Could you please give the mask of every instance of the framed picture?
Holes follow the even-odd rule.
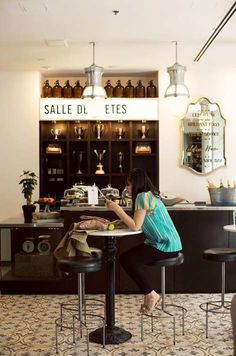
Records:
[[[150,154],[151,152],[151,147],[150,143],[145,143],[141,142],[143,143],[139,142],[141,143],[136,143],[135,148],[135,153],[138,154]]]
[[[60,144],[48,144],[46,148],[46,153],[49,154],[62,154],[62,148]]]

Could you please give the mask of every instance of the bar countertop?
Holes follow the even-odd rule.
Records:
[[[30,223],[24,223],[24,221],[23,217],[19,216],[15,217],[13,217],[7,218],[1,221],[0,222],[0,228],[5,229],[3,228],[8,228],[33,227],[39,227],[56,228],[60,228],[64,226],[64,224],[63,219],[58,219],[58,221],[48,221],[44,220]]]
[[[60,228],[64,228],[64,219],[58,219],[57,221],[45,220],[29,223],[24,223],[24,217],[18,216],[16,217],[10,217],[0,221],[0,229],[9,228],[32,227],[37,227]],[[231,211],[236,210],[236,206],[219,206],[205,205],[197,206],[193,204],[186,203],[177,204],[172,206],[167,206],[167,211]],[[108,211],[105,206],[64,206],[59,209],[62,211],[69,211],[73,212],[80,211],[89,211],[93,212],[100,211]],[[129,211],[132,209],[128,207],[124,207],[124,210]]]
[[[179,203],[181,204],[176,204],[172,206],[167,206],[167,210],[175,211],[176,210],[185,210],[189,211],[192,210],[217,211],[223,211],[221,210],[228,211],[226,210],[231,211],[236,210],[236,206],[214,206],[209,204],[205,205],[196,205],[189,203]],[[59,209],[62,211],[85,211],[83,210],[90,211],[107,211],[107,208],[104,206],[64,206]],[[130,211],[132,209],[127,207],[123,207],[124,210]]]

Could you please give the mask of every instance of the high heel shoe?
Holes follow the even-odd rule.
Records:
[[[140,311],[140,313],[148,313],[153,312],[156,307],[158,307],[159,304],[160,306],[161,301],[161,297],[160,297],[155,301],[151,300],[151,301],[141,304]]]

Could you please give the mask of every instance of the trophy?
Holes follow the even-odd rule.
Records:
[[[101,139],[102,136],[104,131],[104,125],[100,122],[102,121],[97,121],[97,124],[95,126],[96,137],[97,139]]]
[[[141,127],[141,137],[142,139],[146,139],[148,131],[148,130],[145,124],[142,124]]]
[[[119,163],[118,168],[120,173],[123,173],[123,160],[124,156],[122,152],[118,152],[117,154],[118,162]]]
[[[84,139],[83,138],[85,133],[85,129],[83,127],[79,126],[75,126],[74,128],[74,132],[78,140]]]
[[[76,159],[78,169],[77,170],[76,174],[83,174],[82,170],[81,172],[81,168],[83,157],[83,153],[82,151],[78,151],[74,150],[72,154],[73,154],[73,157],[75,161]]]
[[[75,151],[75,149],[72,153],[74,159],[77,163],[78,167],[76,174],[83,174],[83,171],[82,173],[81,169],[83,158],[83,152],[81,151]]]
[[[95,174],[105,174],[104,170],[103,169],[102,161],[103,157],[106,152],[106,150],[104,149],[100,151],[96,149],[94,149],[94,153],[95,153],[97,157],[99,162],[97,166],[97,171],[96,169]]]
[[[123,127],[118,127],[116,130],[116,132],[118,139],[122,139],[124,137],[125,133],[125,131]]]
[[[57,140],[59,135],[60,135],[62,131],[59,127],[58,129],[51,129],[51,131],[50,131],[52,135],[53,135],[55,140]]]

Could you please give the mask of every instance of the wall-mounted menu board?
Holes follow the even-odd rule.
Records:
[[[201,98],[195,103],[191,103],[188,107],[185,117],[182,120],[182,156],[181,161],[182,165],[192,170],[197,173],[206,174],[226,164],[225,153],[225,120],[222,116],[218,104],[212,103],[206,98]]]

